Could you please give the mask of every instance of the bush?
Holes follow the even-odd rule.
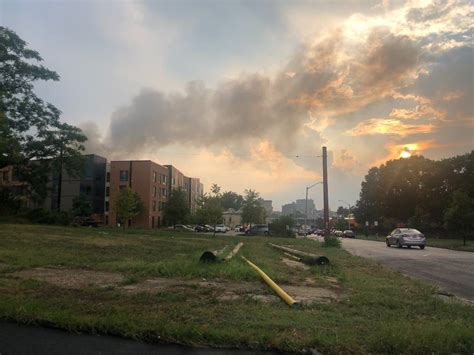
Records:
[[[45,209],[34,209],[26,211],[24,216],[32,223],[44,224],[61,225],[67,225],[71,223],[71,219],[68,213],[66,212],[49,211]]]
[[[337,237],[333,236],[325,236],[324,239],[324,241],[322,245],[324,247],[332,247],[339,248],[341,247],[341,243],[340,241]]]
[[[295,234],[292,230],[292,227],[294,227],[295,223],[292,217],[288,216],[281,216],[276,219],[269,225],[269,229],[271,236],[295,238]]]

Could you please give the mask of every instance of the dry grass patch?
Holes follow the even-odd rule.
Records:
[[[75,289],[79,289],[90,286],[101,287],[108,287],[117,285],[119,283],[124,281],[124,278],[121,274],[109,272],[83,270],[79,269],[63,269],[41,268],[37,268],[33,269],[19,271],[11,274],[12,276],[24,279],[32,279],[47,282],[55,285],[61,287]]]
[[[222,280],[215,280],[211,281],[203,280],[185,280],[166,278],[153,278],[131,285],[122,286],[120,289],[128,293],[138,293],[143,292],[158,293],[169,289],[180,290],[184,292],[186,288],[193,287],[205,288],[211,290],[218,301],[227,301],[238,300],[244,298],[252,298],[264,302],[271,302],[280,301],[265,284],[257,282],[233,282]],[[297,301],[305,304],[309,304],[314,302],[323,303],[327,303],[336,300],[340,298],[341,293],[331,289],[318,287],[308,286],[282,285],[281,287],[289,293]]]

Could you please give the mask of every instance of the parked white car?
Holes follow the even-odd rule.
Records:
[[[219,224],[215,226],[215,232],[218,233],[226,233],[227,231],[227,227],[223,224]]]

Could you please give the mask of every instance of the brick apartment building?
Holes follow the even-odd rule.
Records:
[[[188,199],[188,203],[190,210],[191,214],[195,212],[197,208],[197,202],[199,198],[203,195],[203,184],[201,183],[199,178],[185,177],[184,178],[184,182],[185,186],[184,189],[186,190]]]
[[[182,189],[186,190],[185,183],[185,178],[184,174],[175,167],[172,165],[165,165],[165,166],[168,170],[168,193],[170,194],[172,189],[182,188]]]
[[[170,194],[172,189],[182,188],[186,192],[187,196],[188,206],[192,214],[197,210],[197,199],[203,195],[203,184],[201,183],[199,178],[194,178],[185,176],[182,172],[172,165],[164,165],[168,170],[168,189]]]
[[[107,175],[106,196],[105,206],[106,212],[106,224],[112,226],[116,226],[120,223],[126,223],[127,226],[150,228],[160,227],[163,222],[163,207],[167,200],[169,194],[168,181],[169,172],[167,168],[149,160],[130,161],[112,161],[110,164],[110,171]],[[144,212],[132,220],[126,221],[119,221],[116,214],[113,209],[115,199],[120,189],[128,187],[139,194],[144,206]]]

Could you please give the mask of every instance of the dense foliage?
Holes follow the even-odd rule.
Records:
[[[269,229],[270,231],[272,236],[287,237],[294,237],[295,235],[294,230],[293,232],[293,227],[295,227],[295,220],[290,216],[281,216],[277,218],[269,225]]]
[[[168,201],[165,206],[163,213],[165,223],[171,226],[180,223],[184,223],[188,220],[190,212],[187,201],[187,195],[185,191],[180,188],[172,189]]]
[[[128,187],[121,189],[117,195],[113,208],[114,212],[116,213],[118,218],[125,228],[127,220],[132,219],[140,214],[144,209],[143,203],[137,193],[133,191]]]
[[[244,200],[242,196],[234,192],[230,191],[225,191],[221,196],[221,204],[223,209],[226,210],[230,208],[231,208],[237,211],[238,210],[242,207],[243,203]]]
[[[363,225],[367,220],[371,225],[375,220],[388,230],[398,224],[404,224],[423,229],[433,229],[447,227],[461,231],[473,231],[472,218],[474,210],[474,151],[463,155],[437,161],[427,159],[422,156],[413,156],[407,159],[391,160],[380,166],[371,168],[363,181],[359,200],[354,211],[357,221]]]
[[[242,222],[252,224],[265,223],[265,214],[266,212],[263,206],[262,201],[259,195],[256,191],[250,189],[245,191],[245,196],[242,209]]]
[[[216,184],[212,184],[210,194],[204,194],[198,201],[198,205],[199,207],[196,212],[192,218],[195,223],[201,224],[216,225],[222,223],[223,217],[223,212],[220,189],[222,189]]]
[[[36,200],[42,200],[46,195],[47,175],[52,171],[56,171],[59,175],[63,168],[67,170],[70,175],[77,175],[81,169],[80,158],[81,153],[84,149],[82,143],[87,139],[80,129],[60,121],[60,112],[54,105],[42,101],[33,91],[35,81],[58,81],[60,77],[57,73],[37,64],[43,60],[38,52],[28,48],[26,42],[10,29],[0,26],[0,168],[11,165],[15,168],[16,176],[22,181],[27,182],[30,196]],[[41,163],[31,164],[32,160]]]

